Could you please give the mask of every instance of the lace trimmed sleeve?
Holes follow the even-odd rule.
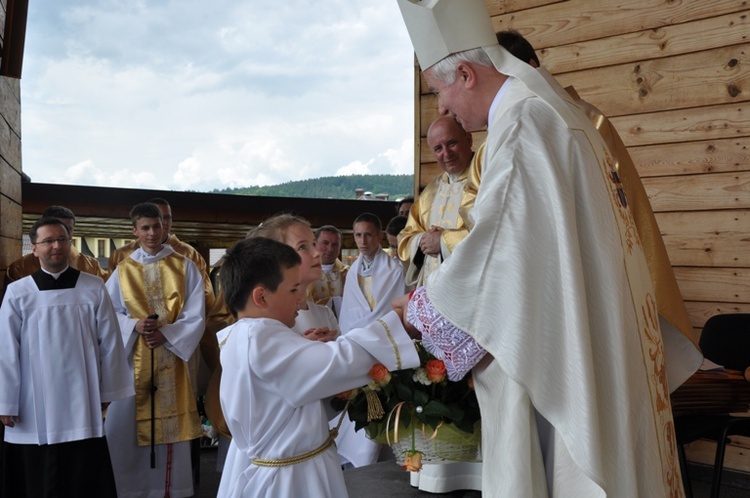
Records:
[[[456,381],[461,379],[485,356],[486,352],[473,338],[452,324],[439,313],[428,298],[425,287],[420,287],[414,293],[408,304],[407,315],[407,320],[422,333],[422,344],[428,352],[445,363],[448,376],[450,380]]]

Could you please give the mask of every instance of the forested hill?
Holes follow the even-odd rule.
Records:
[[[413,175],[352,175],[348,176],[325,177],[306,180],[289,182],[277,185],[260,187],[256,186],[221,190],[217,189],[212,192],[216,193],[261,196],[318,198],[355,199],[355,190],[360,188],[375,195],[380,194],[388,194],[390,200],[413,195]]]

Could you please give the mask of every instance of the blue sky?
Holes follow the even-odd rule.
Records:
[[[413,52],[395,0],[294,0],[273,2],[265,0],[148,0],[35,0],[30,2],[22,81],[22,145],[24,171],[36,182],[188,190],[264,185],[324,176],[375,173],[410,174],[413,170]]]

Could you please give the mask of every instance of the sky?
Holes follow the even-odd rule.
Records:
[[[411,174],[413,170],[414,91],[413,50],[394,0],[127,0],[35,0],[30,2],[21,85],[23,169],[33,182],[83,185],[199,191],[281,183],[317,177],[357,174]]]

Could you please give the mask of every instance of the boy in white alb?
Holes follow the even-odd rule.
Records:
[[[233,437],[219,488],[218,497],[293,496],[348,496],[334,441],[335,431],[329,434],[326,398],[368,383],[368,370],[378,361],[391,370],[417,366],[420,361],[410,338],[402,327],[395,312],[390,313],[368,327],[351,331],[348,335],[331,342],[310,341],[292,331],[299,305],[305,294],[300,285],[300,257],[290,246],[263,237],[241,240],[227,253],[220,277],[227,305],[239,321],[218,334],[223,372],[220,394],[223,412]]]

